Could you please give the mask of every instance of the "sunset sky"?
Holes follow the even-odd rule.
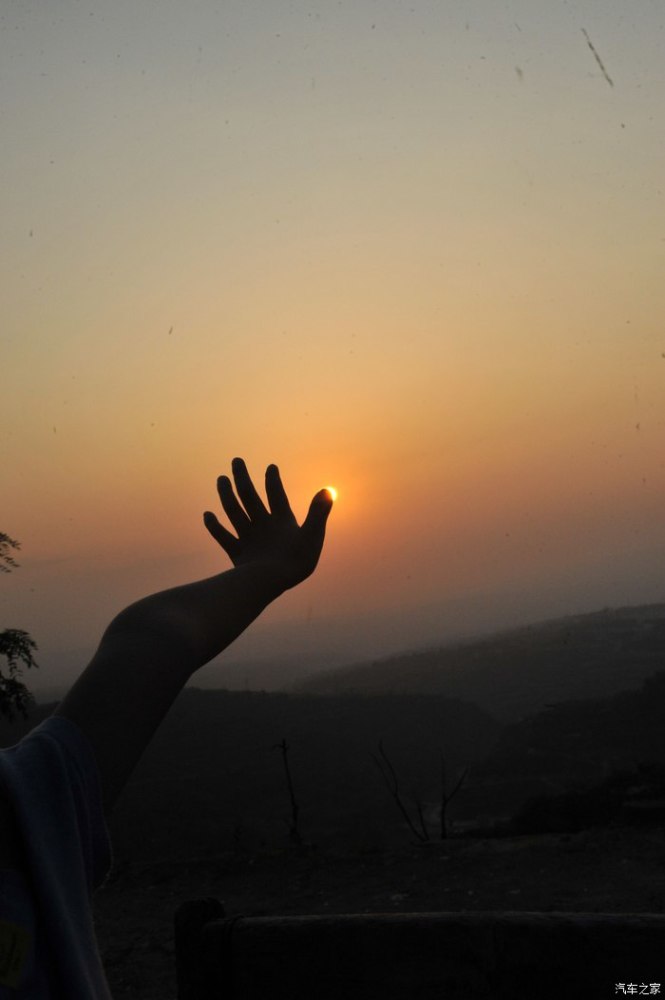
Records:
[[[215,477],[241,454],[259,481],[268,462],[277,461],[299,517],[318,487],[331,483],[340,491],[318,575],[269,611],[256,639],[241,640],[235,656],[259,656],[261,636],[306,623],[311,648],[342,623],[349,655],[410,647],[453,633],[500,620],[508,601],[514,618],[665,599],[665,98],[665,14],[660,0],[525,0],[284,2],[280,0],[115,0],[5,0],[0,15],[2,330],[0,334],[0,529],[21,540],[20,569],[0,579],[0,627],[26,627],[39,643],[41,669],[32,686],[56,684],[68,664],[89,654],[111,615],[135,597],[227,567],[202,525],[201,511],[215,505]],[[387,633],[376,623],[385,611],[393,624]]]

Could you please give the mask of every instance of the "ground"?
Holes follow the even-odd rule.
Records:
[[[181,901],[212,896],[223,901],[227,915],[275,915],[331,913],[490,910],[665,913],[665,828],[589,830],[575,835],[553,835],[497,839],[456,839],[373,854],[321,852],[314,849],[299,852],[279,851],[257,855],[227,855],[216,858],[125,867],[115,872],[105,887],[98,891],[95,903],[98,935],[114,998],[130,997],[134,1000],[174,1000],[176,995],[172,917]]]

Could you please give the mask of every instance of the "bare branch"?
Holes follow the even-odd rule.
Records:
[[[464,769],[453,789],[449,794],[447,788],[447,771],[445,758],[443,752],[440,753],[441,771],[441,786],[440,827],[440,837],[442,840],[447,838],[448,834],[447,813],[447,808],[453,798],[461,788],[468,772],[468,767]]]
[[[291,841],[298,846],[302,846],[302,838],[298,826],[300,807],[296,799],[290,769],[288,758],[290,747],[284,737],[279,744],[274,745],[273,749],[279,749],[282,754],[283,763],[285,771],[291,806],[291,820],[289,828],[289,834]]]
[[[430,838],[424,816],[422,804],[418,798],[414,799],[421,830],[422,830],[422,838],[423,842],[429,841]]]
[[[398,782],[396,773],[387,755],[383,746],[383,742],[380,740],[378,746],[380,758],[372,753],[371,756],[379,769],[394,800],[400,812],[414,836],[421,841],[425,841],[429,839],[428,835],[420,832],[413,823],[400,796]],[[418,809],[420,809],[419,803],[416,803]]]
[[[449,803],[461,788],[466,777],[468,773],[468,767],[463,770],[457,783],[452,791],[448,796],[448,801]]]

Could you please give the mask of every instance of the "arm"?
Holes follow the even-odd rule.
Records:
[[[267,509],[256,490],[242,459],[234,459],[232,466],[237,496],[228,476],[219,477],[217,486],[222,506],[236,534],[223,527],[211,511],[204,514],[206,528],[232,560],[233,568],[216,576],[146,597],[122,611],[106,629],[96,654],[55,712],[76,723],[91,742],[100,772],[105,805],[108,812],[155,731],[191,674],[227,647],[276,597],[311,575],[319,559],[332,500],[325,489],[316,494],[302,527],[297,525],[276,466],[270,465],[266,472]]]

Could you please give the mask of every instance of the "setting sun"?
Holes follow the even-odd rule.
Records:
[[[326,486],[325,488],[330,495],[332,500],[336,501],[338,497],[338,493],[336,489],[334,487],[330,486]]]

